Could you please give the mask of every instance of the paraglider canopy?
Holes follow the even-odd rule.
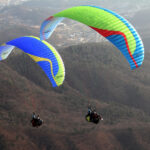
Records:
[[[137,32],[131,24],[121,16],[116,13],[104,8],[99,7],[95,6],[76,6],[78,7],[73,7],[62,11],[49,17],[42,23],[40,31],[40,37],[43,41],[43,39],[48,39],[51,35],[57,26],[64,18],[68,18],[79,22],[84,24],[88,26],[103,36],[108,40],[114,44],[122,53],[129,63],[131,68],[131,69],[138,68],[142,63],[144,59],[144,49],[143,44],[140,37]]]
[[[20,49],[32,58],[43,70],[50,80],[52,84],[53,88],[54,87],[60,86],[63,82],[65,77],[65,70],[63,61],[62,61],[61,57],[54,47],[44,40],[42,42],[39,38],[32,36],[25,36],[27,37],[23,37],[17,38],[8,42],[4,45],[0,46],[0,60],[6,59],[13,49],[15,47],[19,48]]]

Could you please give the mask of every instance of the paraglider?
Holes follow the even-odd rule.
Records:
[[[6,59],[14,48],[17,47],[31,57],[43,70],[51,82],[53,87],[55,87],[59,86],[63,83],[65,76],[65,70],[63,62],[60,55],[59,54],[54,47],[45,41],[41,41],[39,38],[32,36],[25,36],[27,37],[23,37],[17,38],[6,43],[1,46],[0,47],[0,60]],[[34,112],[33,115],[31,122],[33,127],[38,127],[42,125],[43,124],[43,120],[40,119],[38,114],[37,117]]]
[[[63,83],[65,76],[65,71],[64,64],[61,57],[54,47],[44,40],[42,42],[39,38],[32,36],[25,36],[27,37],[23,37],[17,38],[8,42],[4,45],[0,46],[0,60],[6,59],[13,49],[16,47],[20,49],[32,58],[43,70],[51,82],[53,87],[55,87],[59,86]]]
[[[39,115],[37,115],[33,112],[31,121],[32,127],[37,127],[37,128],[41,126],[43,124],[43,120],[41,119],[40,119]]]
[[[98,124],[100,120],[103,120],[102,116],[96,112],[95,108],[92,108],[90,104],[88,107],[88,112],[85,117],[86,121],[91,122],[97,124]]]
[[[51,16],[44,21],[41,26],[40,33],[40,38],[41,40],[49,38],[59,23],[65,18],[71,19],[79,22],[84,24],[88,26],[103,36],[118,48],[122,53],[129,63],[131,68],[132,69],[140,67],[144,59],[144,47],[141,39],[137,32],[131,24],[121,16],[116,13],[104,8],[99,7],[95,6],[76,6],[78,7],[73,7],[62,11]]]

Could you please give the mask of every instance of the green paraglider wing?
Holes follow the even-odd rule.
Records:
[[[129,63],[131,67],[131,69],[138,68],[142,63],[144,59],[144,47],[141,39],[137,32],[131,24],[121,16],[116,13],[104,8],[99,7],[95,6],[76,6],[78,7],[73,7],[60,12],[51,16],[44,21],[41,26],[40,33],[40,38],[43,39],[48,39],[51,35],[57,26],[63,19],[64,18],[68,18],[79,22],[84,24],[88,26],[103,36],[115,45],[122,53],[125,57]]]

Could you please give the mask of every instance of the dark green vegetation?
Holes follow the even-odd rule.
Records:
[[[22,53],[17,50],[6,60],[0,63],[0,133],[0,148],[3,150],[16,150],[20,149],[27,150],[78,150],[95,150],[99,149],[104,150],[149,150],[150,132],[150,112],[149,105],[150,107],[149,92],[150,89],[149,64],[150,55],[147,51],[145,61],[141,68],[131,71],[128,64],[125,59],[117,49],[110,44],[106,43],[102,43],[98,44],[94,43],[89,44],[86,44],[68,47],[60,50],[59,51],[62,56],[66,67],[66,79],[63,85],[57,89],[52,88],[46,76],[36,63],[33,62],[27,55]],[[99,112],[103,115],[104,121],[97,125],[94,125],[85,121],[84,116],[86,114],[88,102],[96,106],[98,112]],[[29,122],[32,111],[36,111],[44,119],[45,123],[40,129],[34,129],[31,127]]]

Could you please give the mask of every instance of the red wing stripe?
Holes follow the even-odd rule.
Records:
[[[111,35],[122,35],[124,38],[127,48],[129,54],[136,67],[137,69],[138,67],[138,66],[132,54],[131,53],[128,43],[127,39],[125,34],[119,31],[112,31],[106,30],[95,28],[90,26],[90,27],[105,37],[107,37]]]

